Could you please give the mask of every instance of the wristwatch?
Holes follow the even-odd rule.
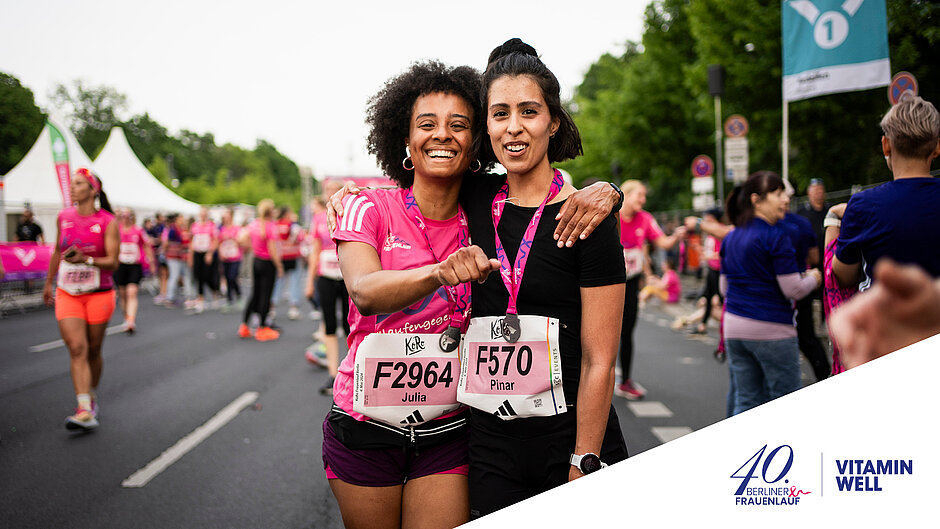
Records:
[[[599,456],[593,453],[587,453],[582,455],[574,454],[570,455],[570,464],[579,469],[582,473],[586,475],[607,467],[607,465],[600,460]]]

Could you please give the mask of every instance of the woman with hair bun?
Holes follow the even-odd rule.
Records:
[[[799,352],[792,300],[801,299],[821,285],[821,273],[815,269],[803,274],[797,262],[794,246],[786,230],[780,223],[787,211],[788,199],[782,179],[775,172],[761,171],[753,174],[728,197],[727,213],[736,227],[723,239],[721,247],[721,290],[725,292],[724,335],[730,374],[729,406],[735,415],[801,388]]]
[[[258,202],[257,208],[257,218],[244,230],[254,254],[253,262],[251,295],[244,311],[243,320],[236,331],[240,338],[254,338],[259,341],[270,341],[279,339],[280,333],[271,328],[268,317],[275,280],[284,273],[276,242],[277,234],[274,219],[275,206],[273,200],[265,198]],[[255,330],[250,328],[252,315],[258,315],[259,327]]]
[[[54,305],[60,332],[70,355],[70,370],[77,401],[76,413],[66,418],[65,427],[70,430],[89,431],[99,426],[97,396],[96,391],[100,381],[103,364],[101,351],[107,325],[115,307],[112,273],[118,266],[119,230],[106,195],[97,176],[85,168],[80,168],[72,175],[69,190],[74,205],[61,211],[57,219],[58,232],[43,293],[44,303]],[[97,198],[100,203],[100,210],[94,203]],[[53,282],[56,286],[53,297]]]
[[[465,189],[471,239],[500,264],[500,272],[473,286],[473,318],[465,336],[459,400],[472,406],[470,445],[470,517],[480,517],[627,458],[627,450],[611,400],[624,294],[625,273],[615,217],[606,214],[590,237],[571,247],[554,243],[552,220],[575,191],[551,165],[582,154],[579,130],[561,105],[559,82],[538,57],[534,48],[513,38],[492,51],[483,80],[481,100],[485,108],[487,133],[478,137],[481,160],[499,160],[508,174],[481,179]]]

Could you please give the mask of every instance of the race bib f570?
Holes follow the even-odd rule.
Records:
[[[562,384],[561,362],[558,341],[558,319],[539,316],[520,315],[521,334],[517,342],[511,343],[504,339],[502,317],[472,318],[461,348],[461,370],[457,396],[459,402],[496,415],[506,420],[518,417],[549,416],[566,412],[566,404]]]

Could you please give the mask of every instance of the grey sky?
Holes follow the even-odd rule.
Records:
[[[603,1],[599,0],[520,2],[497,1],[455,2],[398,2],[363,0],[347,2],[165,0],[160,2],[51,0],[0,0],[0,71],[16,76],[36,94],[38,104],[48,110],[48,95],[54,85],[80,78],[92,85],[108,85],[129,97],[129,115],[146,112],[173,132],[185,128],[199,133],[212,132],[218,144],[229,142],[252,149],[257,138],[266,139],[299,164],[312,167],[316,176],[379,174],[373,159],[365,151],[364,109],[367,99],[389,78],[419,59],[438,59],[450,65],[467,64],[481,69],[490,50],[514,35],[534,46],[559,78],[567,99],[593,61],[604,52],[620,53],[626,40],[640,40],[646,0]]]

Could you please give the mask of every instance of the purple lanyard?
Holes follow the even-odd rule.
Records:
[[[441,348],[448,352],[453,351],[459,342],[460,333],[469,307],[471,295],[471,288],[469,283],[462,283],[456,286],[446,286],[445,288],[453,308],[449,328],[441,335]],[[446,260],[447,256],[439,256],[435,251],[431,242],[425,221],[414,197],[412,188],[410,187],[402,190],[402,198],[406,214],[424,236],[426,243],[434,258],[439,263]],[[458,216],[459,220],[458,243],[459,248],[469,246],[469,231],[467,218],[463,210],[458,203]]]
[[[508,180],[503,185],[494,198],[492,204],[492,215],[496,244],[497,257],[500,262],[500,274],[509,294],[509,303],[506,314],[515,316],[509,319],[518,324],[517,301],[522,279],[537,227],[545,206],[548,202],[558,195],[564,185],[564,180],[560,171],[554,169],[554,176],[548,194],[532,217],[522,238],[515,260],[514,266],[510,269],[509,261],[498,234],[498,227],[508,195]]]

